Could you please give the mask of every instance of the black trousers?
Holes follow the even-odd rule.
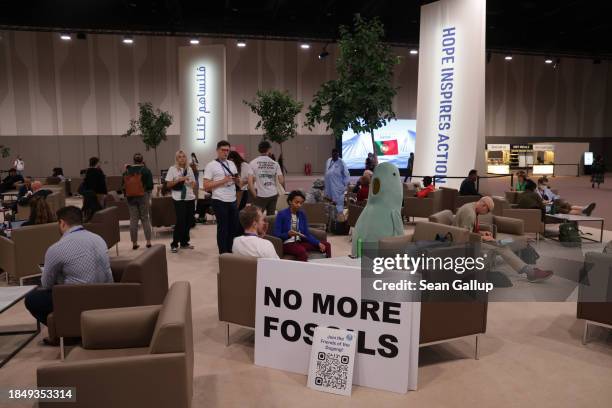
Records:
[[[212,200],[212,206],[215,214],[217,225],[217,241],[218,249],[220,254],[232,252],[233,238],[237,236],[238,226],[238,212],[236,202],[224,202],[220,200]]]
[[[25,305],[27,309],[35,319],[45,325],[47,324],[47,318],[49,314],[53,312],[53,308],[52,289],[37,289],[28,293],[25,298]]]
[[[173,240],[170,247],[176,247],[180,244],[182,246],[188,245],[190,240],[190,230],[193,225],[193,221],[195,208],[195,204],[194,200],[173,200],[174,204],[176,216],[176,222],[173,234]]]

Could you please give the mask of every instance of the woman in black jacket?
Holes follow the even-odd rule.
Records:
[[[96,194],[101,206],[103,206],[104,202],[104,198],[107,193],[106,179],[105,175],[101,169],[99,163],[99,158],[95,157],[91,157],[89,160],[89,167],[86,171],[84,180],[83,182],[82,191],[91,191]]]

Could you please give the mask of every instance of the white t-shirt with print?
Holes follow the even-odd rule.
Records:
[[[262,198],[271,197],[277,195],[278,191],[276,186],[277,176],[282,176],[282,172],[278,163],[266,155],[262,155],[249,162],[255,177],[255,185],[257,192],[257,196]]]
[[[255,236],[245,235],[234,238],[232,250],[234,254],[245,256],[251,256],[259,258],[268,258],[279,259],[278,255],[275,250],[273,244],[268,240]]]
[[[235,165],[232,161],[226,160],[221,162],[226,166],[223,166],[218,160],[213,160],[206,165],[203,178],[207,180],[216,181],[222,180],[224,178],[229,175],[231,176],[238,173]],[[236,201],[236,185],[233,181],[229,181],[224,185],[212,190],[212,199],[227,202],[232,202]]]
[[[186,175],[188,179],[185,183],[186,191],[186,195],[184,199],[181,198],[181,190],[172,190],[172,198],[177,201],[186,200],[195,200],[195,195],[192,187],[189,183],[195,180],[193,172],[191,168],[187,165],[187,171]],[[183,176],[184,172],[184,169],[177,168],[175,165],[169,168],[165,180],[168,181],[174,181]]]

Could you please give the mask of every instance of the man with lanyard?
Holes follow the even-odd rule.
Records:
[[[336,207],[338,214],[343,214],[344,206],[344,194],[349,181],[349,171],[343,160],[339,158],[339,151],[335,147],[332,151],[332,157],[328,159],[326,163],[325,182],[325,195],[335,202]]]
[[[25,300],[25,306],[38,321],[46,325],[48,315],[53,312],[53,306],[52,289],[54,285],[65,284],[111,283],[113,280],[107,246],[104,240],[99,236],[84,229],[82,225],[82,212],[78,207],[68,206],[57,211],[58,225],[62,236],[59,241],[49,247],[45,255],[43,272],[41,278],[41,289],[27,293]]]
[[[220,254],[226,253],[232,251],[233,240],[237,233],[238,229],[238,213],[236,199],[236,186],[241,187],[241,181],[235,164],[227,159],[229,155],[231,144],[224,140],[217,143],[217,158],[206,165],[203,178],[204,189],[212,192],[212,207],[214,211],[217,223],[217,241],[218,249]]]
[[[266,233],[267,228],[264,217],[260,209],[256,206],[249,206],[240,211],[239,217],[240,222],[244,230],[244,235],[234,239],[233,246],[233,253],[238,255],[249,256],[260,258],[272,258],[277,259],[278,257],[272,242],[262,238]]]

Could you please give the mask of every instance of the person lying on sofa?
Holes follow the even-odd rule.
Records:
[[[458,227],[466,229],[471,232],[480,234],[483,242],[482,248],[486,250],[492,250],[495,254],[500,256],[510,267],[520,274],[525,274],[529,282],[536,282],[548,279],[553,275],[552,271],[543,270],[532,265],[528,265],[507,246],[498,246],[490,231],[481,231],[479,228],[478,216],[487,214],[492,211],[494,207],[494,203],[492,197],[484,196],[478,202],[467,203],[458,209],[453,224]]]
[[[295,256],[298,261],[306,262],[308,259],[308,252],[317,251],[325,253],[328,258],[331,257],[331,243],[318,241],[310,232],[308,226],[308,222],[305,213],[300,209],[305,201],[305,196],[300,190],[293,190],[288,196],[287,200],[289,207],[284,209],[277,213],[274,228],[274,235],[283,240],[283,253]]]
[[[586,206],[581,206],[573,205],[562,199],[560,195],[555,194],[548,186],[548,178],[544,176],[538,179],[538,184],[536,192],[541,197],[545,204],[547,213],[551,213],[554,205],[557,213],[577,215],[583,215],[590,216],[596,205],[594,202]]]
[[[47,325],[47,316],[53,312],[52,289],[55,285],[64,284],[112,283],[113,280],[107,246],[104,240],[99,236],[84,229],[82,225],[83,219],[81,210],[74,206],[68,206],[57,211],[58,225],[62,236],[59,241],[49,247],[45,255],[43,272],[41,278],[41,288],[28,293],[25,298],[25,306],[35,319],[43,324]],[[43,340],[45,344],[56,345],[53,341],[47,338]]]
[[[265,234],[267,227],[264,216],[259,208],[255,206],[248,206],[239,212],[239,221],[244,230],[244,235],[234,238],[233,243],[232,252],[237,255],[257,257],[258,258],[279,258],[271,242],[261,237]]]

